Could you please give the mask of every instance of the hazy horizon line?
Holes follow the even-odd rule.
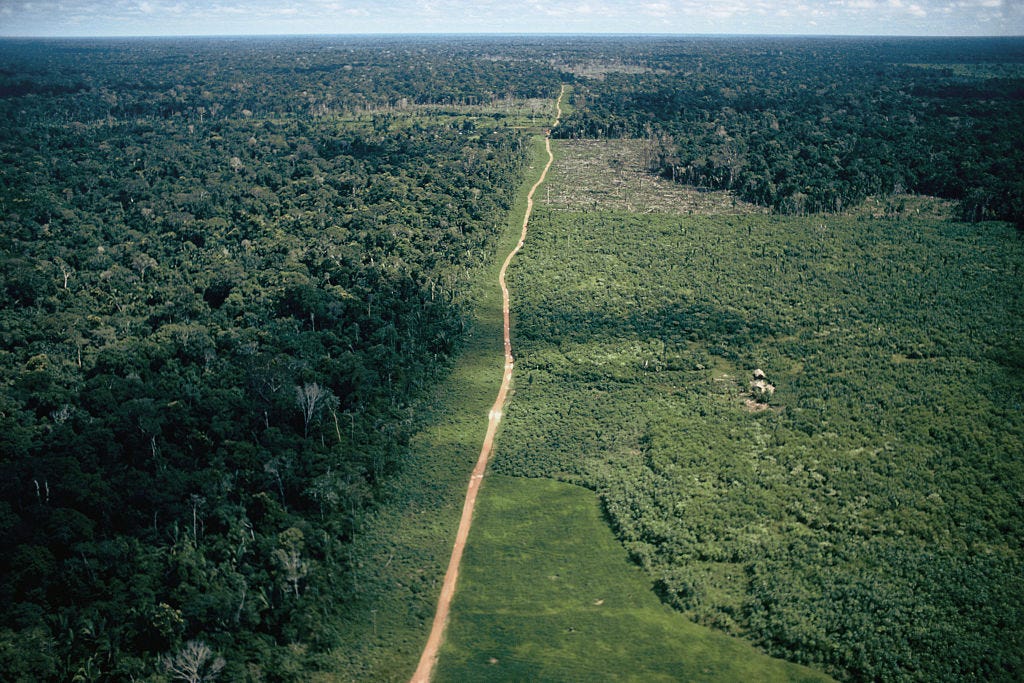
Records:
[[[935,34],[803,33],[682,33],[660,32],[608,32],[596,31],[574,32],[512,32],[452,31],[448,32],[364,32],[342,33],[235,33],[121,34],[92,35],[0,34],[0,40],[91,40],[126,39],[236,39],[259,38],[366,38],[379,37],[398,38],[449,37],[529,37],[544,38],[567,37],[672,38],[788,38],[847,39],[1002,39],[1007,40],[1024,39],[1024,33],[1015,35],[996,34],[986,35]]]

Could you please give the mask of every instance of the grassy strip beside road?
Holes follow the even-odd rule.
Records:
[[[830,680],[823,674],[761,654],[745,642],[696,624],[659,602],[646,575],[630,561],[602,518],[596,496],[587,489],[554,481],[489,475],[485,481],[452,612],[448,635],[437,669],[436,681],[612,680],[673,681],[678,680],[817,681]]]

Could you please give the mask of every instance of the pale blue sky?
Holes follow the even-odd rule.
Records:
[[[649,33],[704,34],[964,35],[1024,35],[1024,0],[549,0],[545,2],[527,0],[299,0],[0,0],[0,36],[75,36],[406,33]]]

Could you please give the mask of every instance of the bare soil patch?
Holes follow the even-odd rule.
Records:
[[[549,184],[538,200],[541,204],[553,210],[612,210],[642,213],[694,214],[710,215],[766,213],[767,209],[743,201],[728,191],[707,191],[673,182],[648,171],[652,142],[640,139],[605,139],[601,140],[553,140],[557,158],[549,176]]]

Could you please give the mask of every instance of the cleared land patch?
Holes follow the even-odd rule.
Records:
[[[705,191],[673,182],[649,172],[648,165],[652,142],[639,139],[612,139],[608,140],[552,140],[556,160],[548,185],[540,194],[540,205],[555,210],[615,210],[642,213],[660,213],[682,215],[700,214],[707,215],[765,213],[766,209],[743,201],[726,191]]]

